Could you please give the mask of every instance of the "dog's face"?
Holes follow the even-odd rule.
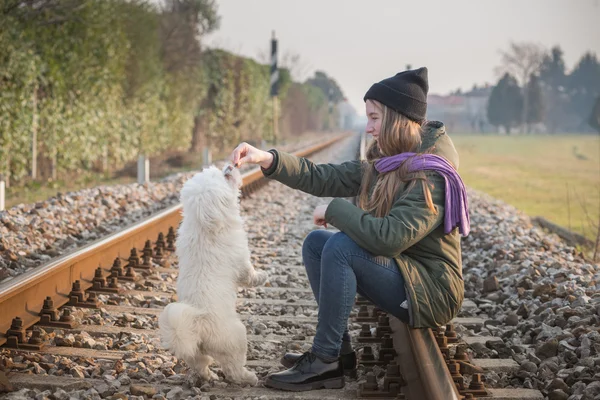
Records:
[[[239,190],[243,184],[241,174],[238,168],[233,167],[230,163],[223,168],[223,173],[226,179],[232,187],[233,187],[237,190]]]
[[[238,201],[242,181],[240,173],[238,169],[234,168],[226,174],[221,170],[212,166],[196,174],[192,178],[185,182],[181,191],[180,197],[183,207],[184,218],[192,218],[201,225],[224,225],[229,216],[237,210]]]

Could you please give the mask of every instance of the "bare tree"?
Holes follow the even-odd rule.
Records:
[[[220,18],[217,14],[217,7],[214,0],[164,0],[161,4],[162,18],[161,22],[162,56],[166,70],[171,73],[198,67],[201,56],[201,37],[219,28]]]
[[[538,44],[530,42],[511,42],[508,51],[501,51],[502,57],[501,65],[496,68],[496,73],[500,76],[509,73],[517,78],[521,87],[526,88],[531,75],[537,73],[546,53],[544,47]],[[526,117],[528,114],[529,102],[527,90],[523,90],[523,100],[522,123],[526,123]]]
[[[292,78],[295,82],[303,82],[314,69],[311,65],[304,61],[299,54],[291,50],[286,50],[279,58],[278,63],[278,67],[288,69]],[[257,61],[263,64],[270,64],[271,62],[270,50],[261,49],[257,51],[257,55],[256,57]]]
[[[301,57],[299,54],[292,51],[286,51],[283,55],[281,59],[281,66],[289,70],[293,80],[298,82],[302,82],[306,79],[313,69],[308,63],[301,59]]]

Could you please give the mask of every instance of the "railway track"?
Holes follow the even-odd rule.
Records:
[[[345,389],[295,393],[279,392],[259,386],[251,388],[232,385],[222,381],[202,382],[190,376],[185,365],[160,348],[157,331],[157,318],[163,307],[176,298],[177,261],[173,255],[174,235],[179,222],[180,205],[173,207],[0,286],[0,342],[4,375],[0,375],[0,388],[18,390],[5,397],[50,399],[87,398],[211,398],[311,399],[356,398],[456,399],[471,397],[501,399],[542,399],[539,391],[484,388],[482,377],[488,371],[511,374],[518,365],[511,360],[469,358],[467,347],[499,339],[493,337],[464,335],[459,341],[455,331],[476,332],[485,322],[477,318],[457,318],[453,324],[438,331],[410,329],[358,297],[350,326],[355,346],[361,348],[357,378],[348,380]],[[279,357],[287,350],[303,351],[309,348],[316,326],[317,308],[304,273],[300,253],[302,238],[314,227],[307,217],[318,200],[277,185],[263,186],[265,182],[259,169],[244,174],[242,210],[248,221],[249,237],[255,268],[263,269],[270,275],[266,287],[239,289],[238,311],[247,327],[249,344],[248,365],[261,378],[281,368],[278,364]],[[296,153],[303,156],[313,155],[323,161],[350,159],[358,154],[359,142],[356,136],[338,136]],[[462,308],[478,307],[467,300]],[[260,195],[251,195],[261,189]]]

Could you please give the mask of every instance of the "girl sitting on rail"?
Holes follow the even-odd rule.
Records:
[[[436,327],[447,323],[457,315],[464,297],[461,259],[460,236],[469,234],[468,202],[465,187],[457,171],[460,159],[441,122],[425,122],[428,86],[427,68],[403,71],[372,85],[364,97],[368,120],[366,132],[374,138],[368,150],[366,162],[350,161],[338,165],[314,163],[274,149],[266,152],[244,143],[239,144],[231,154],[232,163],[238,167],[244,164],[259,164],[265,176],[291,187],[317,196],[337,198],[326,205],[316,207],[313,214],[315,224],[323,226],[328,224],[338,228],[340,232],[317,230],[310,233],[303,243],[302,255],[311,287],[319,306],[317,328],[311,350],[303,354],[285,354],[280,362],[290,369],[267,376],[265,385],[274,388],[297,391],[324,388],[340,388],[344,386],[344,371],[356,368],[356,357],[347,328],[347,321],[358,293],[386,312],[415,328]],[[343,198],[358,196],[358,207]]]

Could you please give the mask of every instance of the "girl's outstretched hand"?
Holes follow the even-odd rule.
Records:
[[[270,167],[273,161],[273,154],[256,148],[244,142],[242,142],[234,149],[230,156],[231,163],[238,168],[245,164],[257,164],[266,169]]]

